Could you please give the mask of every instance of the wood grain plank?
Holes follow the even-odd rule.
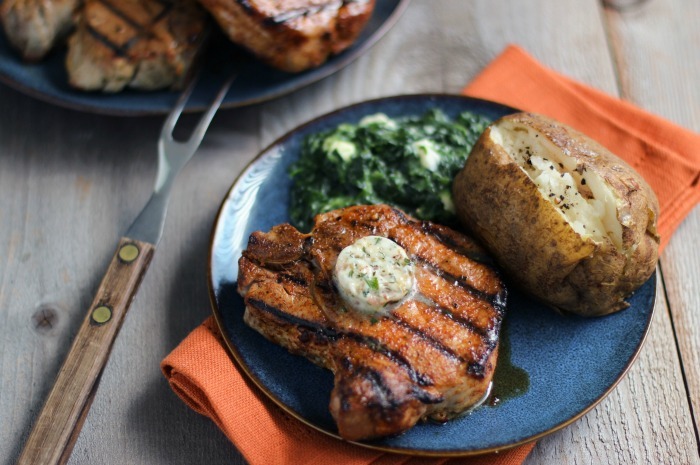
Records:
[[[651,111],[694,131],[700,132],[700,64],[697,47],[700,42],[700,3],[675,0],[658,0],[651,2],[640,2],[626,8],[607,8],[606,15],[621,77],[622,92],[624,97]],[[700,427],[700,315],[697,310],[700,306],[700,251],[697,246],[700,233],[700,207],[696,207],[674,235],[662,258],[666,289],[689,395],[695,417],[695,435]]]
[[[215,118],[196,156],[183,170],[174,186],[164,234],[147,275],[114,347],[112,357],[100,383],[112,389],[100,389],[69,464],[113,463],[112,457],[119,457],[118,462],[140,464],[243,463],[242,457],[213,423],[189,410],[171,390],[160,372],[159,363],[184,337],[211,313],[205,276],[211,228],[220,203],[238,173],[259,150],[257,113],[254,109],[221,111]],[[126,377],[133,392],[125,392],[119,389]],[[109,418],[110,425],[101,424],[103,418]],[[150,189],[152,179],[146,182]]]
[[[3,336],[0,345],[3,372],[0,399],[2,439],[3,457],[15,458],[33,417],[41,406],[69,346],[71,334],[75,334],[100,278],[108,263],[119,235],[120,209],[104,207],[116,201],[109,187],[126,188],[128,183],[123,175],[110,180],[110,168],[120,164],[119,158],[105,156],[104,147],[97,145],[90,118],[70,112],[61,112],[3,88],[1,100],[5,109],[0,116],[0,145],[3,149],[0,189],[4,200],[0,230],[4,245],[9,236],[12,251],[0,266],[0,293]],[[109,120],[114,131],[124,130],[123,125],[117,120]],[[36,137],[37,128],[42,128],[41,137]],[[133,156],[138,157],[140,150],[134,150]],[[90,263],[94,268],[85,267],[82,263]]]
[[[630,464],[634,463],[695,464],[699,463],[692,430],[692,424],[687,412],[684,387],[680,379],[678,362],[672,361],[675,350],[662,283],[659,281],[657,289],[657,306],[650,332],[638,359],[632,367],[627,376],[603,402],[578,422],[540,442],[525,464],[555,463],[580,464]]]
[[[122,237],[80,328],[73,340],[72,345],[38,417],[35,421],[28,439],[18,460],[18,465],[47,464],[65,464],[70,456],[96,392],[102,372],[131,303],[148,268],[155,248],[153,244]]]
[[[532,0],[525,5],[514,1],[415,0],[394,30],[366,55],[341,72],[291,96],[253,108],[220,112],[214,121],[200,151],[176,183],[164,237],[114,347],[92,407],[69,463],[192,464],[241,464],[245,461],[212,423],[187,409],[172,393],[159,372],[158,362],[209,313],[205,274],[209,233],[218,205],[234,178],[259,149],[296,125],[339,106],[379,96],[430,91],[456,92],[510,42],[517,42],[545,64],[608,92],[616,93],[616,79],[603,28],[602,13],[596,0]],[[122,119],[84,115],[39,103],[0,86],[0,101],[7,110],[0,113],[0,257],[0,387],[0,463],[13,463],[62,360],[117,240],[146,201],[155,173],[155,143],[161,122],[159,118]],[[687,407],[669,316],[662,301],[645,348],[628,376],[613,393],[583,419],[540,442],[526,463],[599,464],[656,463],[698,464]],[[678,267],[674,281],[690,304],[694,303],[686,276],[697,275],[697,262],[667,263],[663,268]],[[677,89],[679,101],[700,102],[692,91]],[[693,218],[683,225],[689,238],[700,226]],[[698,67],[698,57],[687,56],[687,62]],[[694,24],[680,19],[681,28]],[[687,322],[698,330],[698,321]],[[648,33],[659,26],[650,23]]]
[[[0,262],[0,369],[0,463],[14,464],[34,418],[42,404],[114,250],[114,245],[146,201],[154,183],[156,143],[162,118],[123,119],[86,115],[52,107],[0,87],[0,99],[6,111],[0,112],[0,145],[2,152],[0,175],[0,252],[3,258]],[[218,205],[235,176],[258,149],[256,115],[246,110],[237,113],[223,112],[216,117],[201,150],[176,183],[164,238],[112,351],[91,410],[69,463],[242,463],[239,453],[211,422],[190,411],[170,390],[159,369],[159,362],[181,339],[210,313],[205,278],[209,232]],[[35,137],[37,128],[42,128],[41,137]]]

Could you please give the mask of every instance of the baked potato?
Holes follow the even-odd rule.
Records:
[[[537,114],[517,113],[499,119],[486,129],[474,147],[464,167],[457,175],[453,184],[453,197],[458,217],[489,249],[514,283],[552,307],[567,312],[588,316],[605,315],[628,307],[624,299],[648,279],[654,271],[658,258],[659,237],[657,233],[658,202],[652,189],[633,168],[595,141],[574,129]]]

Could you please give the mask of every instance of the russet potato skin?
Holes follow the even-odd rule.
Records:
[[[604,315],[626,308],[625,298],[645,282],[654,271],[657,263],[659,238],[656,232],[656,221],[658,217],[658,203],[652,189],[629,165],[596,142],[571,128],[540,115],[524,113],[518,113],[499,119],[494,125],[508,121],[529,128],[575,159],[579,168],[598,173],[618,196],[617,218],[622,224],[622,251],[607,237],[598,243],[577,233],[553,204],[542,196],[536,185],[503,147],[494,143],[490,137],[490,127],[483,133],[473,149],[464,167],[455,178],[453,188],[455,208],[460,219],[486,246],[515,284],[549,305],[563,311],[588,316]]]

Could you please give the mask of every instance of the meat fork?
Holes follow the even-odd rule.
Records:
[[[44,464],[63,464],[67,462],[96,392],[100,377],[131,302],[147,270],[156,247],[162,235],[171,188],[177,175],[197,150],[211,121],[236,77],[235,72],[224,83],[198,123],[187,141],[176,141],[172,134],[178,120],[198,80],[195,74],[164,122],[158,143],[158,164],[154,190],[146,205],[121,239],[87,313],[18,460],[17,465]]]

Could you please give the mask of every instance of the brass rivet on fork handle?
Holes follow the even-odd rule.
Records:
[[[132,300],[149,265],[156,246],[162,234],[169,195],[175,176],[196,151],[208,126],[226,94],[235,76],[231,76],[220,89],[218,94],[200,120],[188,140],[182,142],[174,140],[172,132],[197,79],[191,81],[164,123],[158,145],[158,167],[154,191],[146,205],[120,242],[56,379],[18,460],[16,465],[50,465],[63,464],[67,462],[95,394],[99,379],[106,363],[112,346]]]
[[[93,324],[100,325],[107,323],[111,319],[112,315],[112,311],[107,305],[102,305],[95,308],[92,312],[91,316]]]
[[[118,254],[121,261],[125,263],[130,263],[134,261],[138,257],[139,253],[139,249],[136,245],[132,243],[128,243],[120,247]]]

